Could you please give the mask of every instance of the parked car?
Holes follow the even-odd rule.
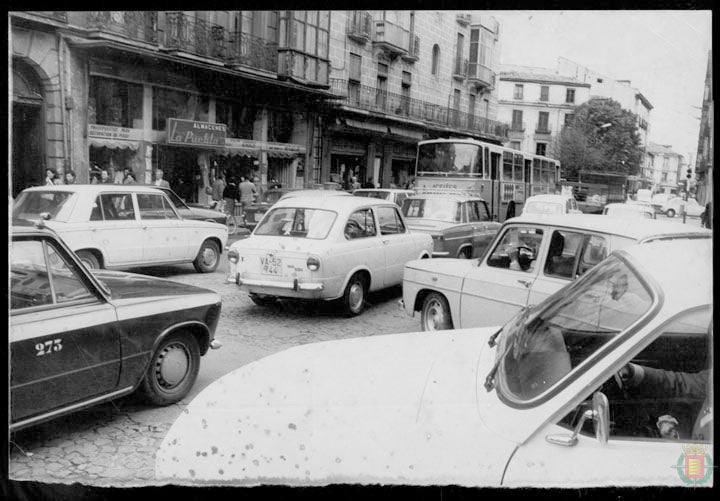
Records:
[[[173,203],[178,212],[183,219],[198,220],[227,225],[227,215],[223,212],[199,206],[190,206],[174,192],[171,188],[154,186],[154,188],[164,192]]]
[[[10,255],[10,301],[9,322],[11,431],[32,425],[137,391],[149,402],[156,405],[167,405],[184,399],[196,380],[202,356],[211,348],[221,347],[214,337],[221,309],[221,297],[212,291],[153,277],[114,271],[95,270],[91,273],[56,233],[47,228],[43,220],[36,224],[13,219]]]
[[[682,214],[683,208],[687,216],[694,217],[700,217],[704,210],[704,207],[699,204],[695,198],[688,198],[686,202],[682,197],[675,197],[670,199],[662,206],[661,210],[666,216],[671,218],[678,214]]]
[[[639,204],[623,203],[612,203],[606,205],[603,209],[603,215],[624,218],[636,218],[655,219],[656,217],[654,208],[651,206],[647,206]]]
[[[230,264],[230,279],[249,294],[252,301],[259,305],[265,305],[279,298],[341,300],[345,313],[355,316],[363,311],[368,292],[401,284],[404,263],[411,260],[429,258],[432,251],[432,240],[427,234],[410,232],[398,206],[387,201],[355,197],[349,196],[310,196],[282,199],[272,206],[249,238],[233,243],[228,253]]]
[[[373,189],[368,188],[364,189],[356,189],[351,193],[356,196],[372,197],[390,201],[401,207],[405,199],[415,194],[414,190],[396,189],[387,189],[381,188]]]
[[[297,189],[293,190],[290,190],[282,195],[279,199],[285,199],[295,197],[301,197],[316,196],[320,197],[333,196],[350,196],[350,193],[341,190],[331,189]]]
[[[273,205],[284,195],[293,191],[299,191],[298,189],[292,188],[275,188],[266,190],[256,201],[245,209],[245,216],[246,226],[249,228],[254,228],[260,221],[269,208]]]
[[[502,324],[528,304],[537,304],[551,294],[585,273],[614,250],[634,244],[660,239],[684,238],[711,238],[712,232],[698,227],[658,220],[636,219],[623,220],[586,214],[553,216],[527,214],[506,221],[485,256],[478,260],[460,263],[454,260],[436,259],[427,262],[413,261],[407,263],[404,271],[402,304],[407,314],[412,316],[419,311],[422,330],[436,330],[494,325]]]
[[[576,200],[571,196],[559,194],[541,194],[528,197],[524,204],[522,214],[579,214],[583,212],[578,207]]]
[[[217,268],[222,250],[228,238],[227,225],[182,218],[170,198],[155,187],[132,185],[91,184],[85,185],[60,185],[29,188],[20,193],[14,204],[12,214],[13,218],[32,220],[47,218],[47,226],[55,230],[88,267],[115,269],[169,264],[192,263],[197,271],[204,273],[212,272]]]
[[[256,485],[265,484],[324,485],[328,483],[428,485],[454,485],[466,487],[544,487],[581,488],[605,486],[699,486],[712,484],[712,415],[700,393],[680,395],[678,390],[646,392],[618,376],[631,362],[699,377],[712,370],[712,241],[680,240],[655,242],[618,251],[584,276],[534,308],[525,309],[501,328],[496,326],[435,333],[414,333],[361,337],[297,346],[236,369],[206,387],[182,412],[164,437],[155,457],[155,476],[160,481],[188,484]],[[662,438],[656,425],[660,417],[678,420],[678,438]],[[694,434],[693,423],[705,421],[706,428]],[[712,394],[712,376],[704,393]],[[628,292],[620,294],[623,279]]]
[[[429,234],[433,240],[433,257],[444,257],[468,259],[482,255],[500,227],[500,223],[492,221],[486,202],[481,198],[468,195],[449,195],[418,194],[407,198],[403,203],[402,209],[411,230]]]

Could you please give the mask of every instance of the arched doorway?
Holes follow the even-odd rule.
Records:
[[[44,103],[42,85],[36,73],[28,64],[17,58],[13,58],[13,97],[11,114],[12,118],[12,165],[11,169],[12,185],[12,196],[14,197],[25,188],[42,184],[45,176],[45,156]]]

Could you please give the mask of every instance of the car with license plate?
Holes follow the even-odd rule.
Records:
[[[221,345],[214,337],[221,310],[221,297],[212,291],[163,279],[118,271],[98,270],[89,271],[55,232],[46,227],[43,220],[35,224],[22,220],[13,220],[11,230],[9,293],[10,431],[42,422],[136,392],[153,405],[167,405],[179,401],[187,395],[196,380],[202,356]]]
[[[406,198],[415,194],[414,190],[397,189],[389,188],[388,189],[382,188],[363,188],[352,191],[353,196],[373,197],[390,201],[402,207],[403,203]]]
[[[250,237],[232,244],[228,252],[230,271],[228,281],[236,283],[241,289],[248,292],[252,301],[259,305],[267,305],[279,299],[340,300],[344,312],[349,315],[356,315],[362,312],[369,292],[401,284],[404,264],[410,260],[430,258],[432,250],[432,240],[427,234],[411,232],[396,204],[382,200],[356,197],[349,196],[310,196],[281,199],[267,212]]]
[[[695,198],[689,198],[685,200],[681,197],[675,197],[670,199],[662,205],[661,212],[665,214],[666,216],[671,218],[676,215],[682,215],[683,211],[687,216],[694,217],[700,217],[704,210],[704,207],[699,204]]]
[[[408,315],[413,316],[419,311],[422,330],[438,330],[502,324],[528,304],[537,304],[548,296],[583,274],[614,250],[634,244],[660,239],[709,239],[713,235],[710,230],[668,221],[641,219],[619,219],[586,214],[574,215],[548,215],[526,214],[506,221],[484,257],[463,263],[456,260],[436,259],[427,262],[413,261],[407,263],[404,270],[402,307]]]
[[[166,434],[154,458],[157,481],[199,485],[230,485],[285,484],[309,486],[335,484],[489,487],[521,487],[686,486],[712,486],[712,420],[708,397],[712,392],[712,304],[712,240],[677,239],[631,246],[614,253],[586,274],[533,308],[524,309],[502,326],[352,338],[297,346],[242,366],[208,385],[186,408]],[[706,378],[705,390],[684,391],[682,384],[669,391],[648,379],[644,388],[623,376],[630,363],[675,380],[682,375],[696,380]],[[664,436],[656,423],[678,422],[674,436]]]
[[[654,208],[635,203],[613,203],[605,205],[602,214],[607,216],[623,218],[633,218],[656,219],[656,216]]]
[[[135,185],[89,184],[46,186],[29,188],[20,193],[13,206],[12,213],[13,218],[32,220],[45,217],[47,226],[56,231],[85,264],[91,268],[123,269],[159,265],[192,263],[199,273],[215,272],[228,237],[228,227],[224,224],[183,218],[167,195],[155,187]]]
[[[578,208],[577,201],[571,196],[560,194],[541,194],[529,197],[524,203],[522,214],[579,214],[583,212]]]
[[[475,196],[462,194],[418,194],[405,199],[402,206],[402,211],[408,222],[409,227],[413,230],[429,234],[433,240],[433,257],[443,257],[468,259],[482,255],[500,227],[500,223],[493,221],[486,203],[483,199]]]

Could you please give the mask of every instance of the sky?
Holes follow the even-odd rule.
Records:
[[[501,64],[508,64],[552,68],[556,67],[558,57],[564,57],[605,76],[617,80],[628,80],[651,102],[649,141],[671,146],[674,151],[684,156],[686,163],[691,153],[693,162],[696,155],[704,85],[708,61],[708,52],[712,49],[711,11],[707,10],[546,11],[479,11],[480,15],[492,15],[500,22]]]

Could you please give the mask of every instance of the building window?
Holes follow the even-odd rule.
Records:
[[[667,172],[663,172],[662,174],[661,181],[663,182],[667,182],[668,178],[668,174]]]
[[[460,112],[459,114],[460,107],[461,95],[461,91],[455,88],[453,95],[453,124],[456,126],[460,126],[459,122]]]
[[[432,62],[431,71],[432,75],[438,75],[439,61],[440,53],[440,49],[438,44],[433,45],[432,56]]]
[[[566,113],[564,117],[564,126],[567,127],[571,125],[574,119],[574,114],[572,113]]]
[[[153,110],[152,127],[155,130],[165,130],[167,126],[167,118],[174,118],[201,121],[207,121],[209,110],[209,100],[207,96],[201,96],[181,91],[166,89],[165,88],[153,87],[153,91],[152,106]]]
[[[471,118],[474,117],[475,113],[476,103],[476,95],[472,94],[468,94],[468,114]]]
[[[463,70],[463,54],[464,38],[463,34],[457,33],[456,51],[455,72],[457,74],[462,74]]]
[[[377,85],[376,88],[376,106],[379,108],[384,109],[386,105],[387,101],[387,81],[388,65],[382,63],[378,63]]]
[[[511,141],[509,144],[509,148],[516,150],[521,150],[521,143],[518,141]]]
[[[575,101],[575,89],[566,89],[566,103],[574,103]]]
[[[523,95],[524,87],[522,84],[515,84],[514,91],[514,99],[518,100],[522,100],[523,99]]]
[[[361,71],[362,57],[359,55],[351,53],[349,60],[349,79],[359,82],[361,81]]]
[[[411,86],[411,81],[412,75],[410,72],[402,71],[401,94],[401,110],[404,115],[409,115],[410,100]]]
[[[547,143],[538,142],[537,144],[536,142],[536,155],[539,155],[546,156],[547,144]]]
[[[90,80],[88,103],[88,123],[131,128],[142,128],[143,92],[142,85],[128,83],[123,81],[92,76]]]
[[[539,112],[538,119],[538,123],[537,132],[549,132],[549,112]]]
[[[540,87],[540,101],[548,101],[549,99],[549,86],[544,85]]]
[[[360,100],[361,65],[361,56],[356,54],[351,53],[349,61],[348,97],[348,102],[350,105],[359,106]]]
[[[281,47],[287,47],[284,51],[285,62],[281,60],[280,64],[287,64],[291,76],[310,82],[316,82],[322,84],[327,84],[329,76],[329,43],[330,11],[282,11],[286,13],[281,20],[281,29],[284,23],[287,23],[287,43],[282,29],[279,43]]]
[[[226,124],[228,137],[242,139],[253,139],[253,131],[256,114],[256,108],[235,102],[220,100],[216,100],[216,122]]]
[[[512,110],[512,118],[511,129],[516,131],[520,131],[524,130],[523,121],[523,110]]]

